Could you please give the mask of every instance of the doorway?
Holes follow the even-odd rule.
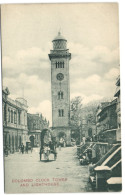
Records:
[[[34,136],[32,135],[31,137],[30,135],[31,147],[34,147]]]

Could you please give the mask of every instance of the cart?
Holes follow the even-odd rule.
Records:
[[[40,162],[42,158],[44,155],[44,159],[48,161],[49,161],[49,158],[50,154],[53,154],[54,158],[55,161],[57,157],[57,154],[56,149],[57,145],[56,138],[53,133],[52,130],[48,129],[43,129],[45,130],[42,130],[41,134],[41,138],[39,139],[41,139],[40,154]]]

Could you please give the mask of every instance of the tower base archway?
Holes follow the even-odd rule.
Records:
[[[71,129],[68,127],[56,127],[54,128],[53,126],[52,131],[53,129],[55,136],[56,134],[57,145],[59,142],[61,137],[62,138],[65,140],[66,146],[71,146]]]

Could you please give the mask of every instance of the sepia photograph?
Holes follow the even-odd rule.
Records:
[[[2,103],[3,137],[4,179],[4,189],[5,193],[69,193],[95,192],[118,192],[122,191],[122,173],[121,140],[121,124],[120,69],[119,34],[119,10],[118,3],[57,3],[51,4],[41,3],[35,4],[1,4],[1,15],[2,83]]]

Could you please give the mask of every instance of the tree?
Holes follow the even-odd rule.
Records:
[[[96,116],[97,106],[99,105],[99,101],[94,101],[84,106],[82,102],[83,102],[82,98],[79,96],[71,100],[71,113],[70,124],[72,132],[73,132],[72,137],[78,140],[78,142],[80,141],[80,137],[82,137],[85,132],[85,131],[89,131],[90,129],[94,130],[94,125],[96,125]]]
[[[73,132],[72,137],[73,138],[77,139],[76,140],[80,139],[80,127],[82,120],[83,106],[82,102],[82,98],[79,96],[71,100],[71,111],[70,124],[72,132]]]
[[[74,126],[78,127],[81,121],[82,117],[83,106],[82,103],[82,99],[79,95],[78,97],[75,97],[75,98],[71,100],[71,125],[76,125]]]
[[[96,117],[97,105],[92,105],[94,104],[87,106],[83,108],[84,111],[84,115],[87,123],[90,124],[95,124],[96,122]]]

